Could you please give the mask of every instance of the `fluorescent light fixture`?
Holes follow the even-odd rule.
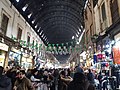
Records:
[[[33,19],[32,24],[34,24],[35,20],[34,21]]]
[[[41,36],[43,39],[44,34]]]
[[[81,31],[81,29],[79,28],[80,33]]]
[[[40,34],[41,35],[43,31],[41,31]]]
[[[81,27],[82,28],[83,28],[82,24]]]
[[[38,33],[41,29],[41,26],[37,31]]]
[[[77,33],[80,34],[79,30]]]
[[[42,38],[45,39],[45,36]]]
[[[72,40],[73,39],[76,37],[72,36]]]
[[[77,33],[76,36],[77,37],[78,37]]]
[[[37,25],[34,27],[37,28]]]
[[[36,31],[39,32],[41,30],[39,29]]]
[[[28,15],[28,17],[29,19],[32,15],[32,13]]]
[[[16,0],[16,2],[19,2],[21,0]]]
[[[28,5],[27,3],[22,9],[24,11],[27,9]]]

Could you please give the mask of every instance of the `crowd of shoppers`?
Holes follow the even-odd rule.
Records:
[[[75,67],[75,69],[63,69],[65,68],[57,69],[46,69],[42,68],[39,70],[35,69],[37,68],[32,69],[28,69],[27,71],[19,67],[15,67],[9,68],[7,66],[7,69],[0,66],[0,90],[95,90],[97,85],[96,86],[97,82],[99,85],[99,81],[100,81],[102,77],[101,73],[99,76],[99,74],[95,75],[89,68],[87,73],[79,66]]]

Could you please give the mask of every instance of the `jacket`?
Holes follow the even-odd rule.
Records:
[[[18,87],[17,88],[17,90],[34,90],[34,89],[31,82],[28,78],[25,77],[21,80],[17,79],[15,82],[14,86]]]
[[[85,83],[71,81],[69,85],[68,86],[67,90],[95,90],[95,87],[87,81],[83,82]]]
[[[0,90],[11,90],[12,88],[11,79],[4,75],[3,75],[1,76],[0,77]]]

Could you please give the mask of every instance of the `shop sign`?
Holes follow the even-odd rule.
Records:
[[[13,47],[12,46],[11,51],[15,52],[19,54],[21,54],[21,51]]]
[[[6,51],[8,51],[9,46],[5,44],[1,43],[0,44],[0,49]]]

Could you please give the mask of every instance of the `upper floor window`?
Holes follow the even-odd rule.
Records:
[[[21,40],[22,33],[22,29],[19,27],[18,26],[18,30],[17,39],[20,40]]]
[[[33,51],[34,50],[35,42],[35,41],[33,37],[32,46]]]
[[[29,47],[30,43],[30,33],[28,31],[27,36],[27,44]]]
[[[33,43],[33,47],[35,42],[33,39],[32,45]]]
[[[103,23],[106,19],[106,12],[105,7],[105,3],[103,3],[101,7],[102,17]]]
[[[36,51],[38,48],[38,41],[36,39]]]
[[[101,32],[103,32],[108,26],[107,18],[106,13],[105,2],[103,2],[101,6],[101,15],[100,13],[101,17],[101,22],[100,20],[101,26]]]
[[[110,5],[111,12],[112,20],[113,23],[117,21],[119,19],[119,15],[118,2],[117,0],[111,0]]]
[[[7,17],[8,16],[3,13],[2,17],[1,26],[1,30],[4,35],[6,35],[8,24],[9,18]]]

